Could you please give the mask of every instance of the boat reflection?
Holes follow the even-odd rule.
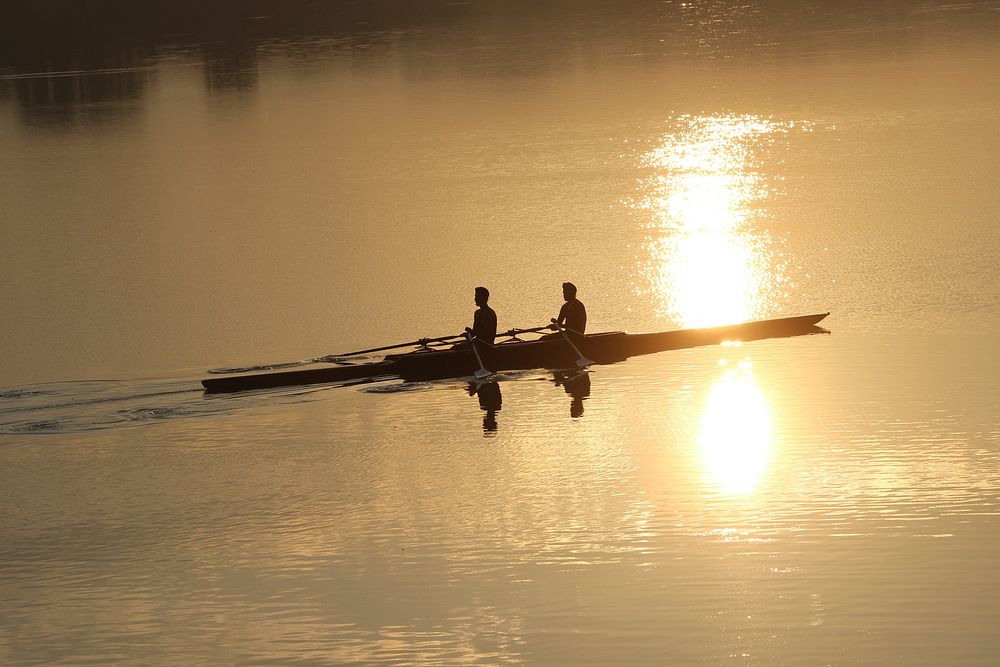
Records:
[[[495,415],[502,409],[502,396],[498,381],[489,382],[475,383],[469,383],[469,396],[478,395],[480,409],[484,411],[483,426],[484,435],[492,435],[498,431],[498,423]]]
[[[554,385],[563,387],[566,393],[572,397],[570,405],[570,418],[581,418],[584,413],[584,406],[583,401],[590,396],[591,386],[590,372],[583,370],[571,370],[569,371],[554,371]]]
[[[699,443],[706,472],[712,485],[725,495],[747,494],[753,492],[767,468],[773,439],[769,409],[763,393],[755,381],[751,361],[745,358],[734,368],[728,369],[712,388],[709,394],[700,420]]]
[[[722,117],[683,117],[678,130],[664,136],[659,147],[645,155],[645,163],[653,172],[646,184],[643,207],[653,214],[653,231],[647,249],[649,262],[646,272],[660,315],[687,327],[711,326],[763,318],[769,312],[786,278],[767,231],[761,227],[767,213],[762,204],[781,176],[769,173],[762,158],[763,151],[793,126],[753,116],[730,116]]]

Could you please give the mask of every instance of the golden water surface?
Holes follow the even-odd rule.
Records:
[[[156,9],[111,0],[100,8],[25,2],[0,11],[0,548],[0,664],[576,664],[908,665],[993,664],[1000,647],[995,545],[1000,537],[1000,339],[1000,134],[1000,4],[915,2],[473,2],[298,3],[178,2]],[[198,382],[209,368],[287,361],[458,332],[471,321],[473,288],[487,285],[502,329],[540,325],[557,314],[564,280],[577,284],[591,330],[657,331],[828,311],[831,334],[676,351],[594,368],[580,378],[538,370],[500,375],[500,409],[462,381],[324,386],[207,397]]]

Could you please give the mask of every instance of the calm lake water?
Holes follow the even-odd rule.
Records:
[[[180,2],[156,9],[112,0],[87,4],[17,1],[0,11],[0,586],[0,661],[4,664],[482,664],[989,665],[1000,655],[1000,354],[1000,1],[426,2]],[[473,287],[487,285],[502,329],[541,325],[558,311],[563,280],[578,284],[592,330],[655,331],[831,310],[825,335],[671,352],[601,367],[569,384],[542,370],[500,376],[501,409],[486,411],[462,381],[322,386],[207,397],[198,384],[209,368],[293,360],[458,331],[471,322]]]

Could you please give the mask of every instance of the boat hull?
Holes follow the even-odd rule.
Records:
[[[480,367],[471,347],[440,350],[429,350],[387,356],[384,361],[351,365],[326,366],[264,373],[233,375],[204,379],[202,383],[208,393],[222,393],[279,387],[328,383],[377,378],[400,378],[410,381],[472,376]],[[749,341],[827,332],[816,325],[829,313],[767,320],[717,327],[675,330],[667,332],[632,334],[617,332],[598,333],[576,338],[575,343],[585,357],[598,364],[608,364],[623,361],[629,357],[673,350],[720,344],[729,341]],[[492,371],[574,368],[579,357],[560,335],[531,341],[510,341],[495,346],[479,345],[483,366]]]

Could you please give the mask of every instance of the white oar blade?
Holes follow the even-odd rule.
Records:
[[[492,376],[493,374],[492,372],[484,368],[480,368],[479,370],[475,371],[474,376],[476,379],[480,380],[484,378]]]
[[[577,360],[576,365],[581,368],[584,368],[594,364],[595,362],[591,360],[585,358],[581,358]]]

